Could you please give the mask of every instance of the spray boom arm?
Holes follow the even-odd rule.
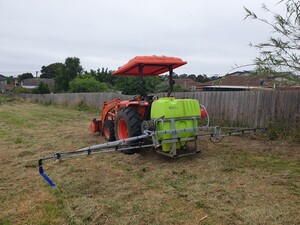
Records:
[[[203,126],[205,127],[188,128],[179,130],[153,131],[148,130],[144,130],[142,135],[137,136],[115,141],[91,146],[79,149],[75,151],[64,152],[56,153],[52,156],[45,157],[38,159],[39,172],[42,177],[47,181],[50,186],[55,187],[55,185],[51,179],[44,173],[43,162],[51,159],[55,160],[59,160],[65,158],[73,158],[82,156],[86,156],[105,153],[118,151],[122,151],[137,148],[153,147],[157,148],[166,143],[172,143],[182,141],[187,141],[201,139],[209,139],[214,142],[221,141],[223,137],[227,136],[231,136],[245,134],[258,131],[263,131],[267,128],[225,128],[217,127],[213,127]],[[193,132],[197,133],[200,131],[209,131],[204,134],[196,134],[195,136],[188,138],[173,138],[161,140],[156,138],[159,135],[170,134],[174,135],[178,134],[182,132]],[[188,155],[184,154],[180,155],[176,153],[176,151],[169,154],[158,151],[157,152],[167,156],[174,157]],[[147,143],[143,141],[148,138],[152,138],[152,143]],[[224,133],[220,132],[223,130],[227,131]],[[196,153],[201,152],[196,150],[195,154]],[[164,120],[163,118],[158,120]],[[135,143],[129,143],[133,141]]]

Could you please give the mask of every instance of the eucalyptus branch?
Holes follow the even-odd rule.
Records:
[[[281,70],[284,69],[290,69],[299,74],[300,72],[300,58],[299,54],[300,50],[300,1],[292,0],[280,0],[276,5],[284,5],[286,11],[284,16],[281,15],[272,11],[264,4],[262,4],[262,8],[266,13],[270,13],[275,21],[272,21],[259,17],[253,12],[245,7],[246,14],[245,19],[251,19],[259,21],[265,24],[271,28],[274,34],[279,35],[279,37],[271,37],[267,42],[261,43],[254,45],[250,45],[257,48],[260,53],[260,57],[255,60],[256,65],[260,68],[276,68]]]

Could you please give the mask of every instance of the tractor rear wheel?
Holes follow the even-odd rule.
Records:
[[[105,139],[110,142],[116,140],[115,136],[114,123],[112,120],[106,120],[103,125],[103,134]]]
[[[117,114],[115,122],[115,135],[118,140],[120,140],[125,139],[130,137],[139,136],[141,133],[141,125],[142,121],[140,116],[136,108],[134,107],[125,107],[120,109]],[[133,154],[138,152],[140,150],[136,149],[131,149],[133,150],[125,150],[124,153],[127,154]],[[134,146],[134,142],[130,142],[126,144],[133,144]]]

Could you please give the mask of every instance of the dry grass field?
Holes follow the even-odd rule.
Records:
[[[37,161],[40,157],[50,155],[56,152],[73,150],[83,147],[103,142],[103,138],[89,133],[88,126],[92,117],[98,113],[59,106],[35,104],[21,101],[13,101],[0,95],[0,224],[148,224],[300,224],[300,144],[295,142],[279,141],[269,141],[261,137],[250,136],[225,138],[222,142],[215,144],[206,140],[197,142],[203,152],[195,156],[175,159],[166,158],[153,152],[145,156],[137,155],[125,155],[121,153],[109,153],[101,155],[66,160],[59,162],[47,161],[44,166],[45,171],[56,184],[56,188],[51,188],[38,173]]]

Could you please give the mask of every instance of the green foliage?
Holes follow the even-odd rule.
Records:
[[[283,124],[271,124],[268,128],[267,133],[266,131],[263,135],[267,137],[268,139],[272,141],[279,140],[285,140],[297,142],[300,142],[300,127],[294,126],[290,126]]]
[[[13,102],[16,100],[12,97],[9,97],[3,94],[0,94],[0,106],[2,104],[11,103],[9,102]]]
[[[190,74],[189,76],[188,74],[188,78],[189,78],[195,81],[197,77],[195,74]]]
[[[201,82],[202,83],[210,81],[212,79],[208,78],[205,74],[203,75],[198,75],[194,80],[197,82]]]
[[[62,63],[56,62],[58,63],[54,63],[47,65],[49,66],[42,66],[40,78],[54,78],[59,75],[63,73],[64,69],[64,64]]]
[[[101,92],[109,90],[113,90],[120,91],[124,94],[132,94],[130,95],[140,94],[141,88],[139,77],[123,76],[113,76],[112,71],[107,68],[103,67],[96,70],[90,70],[90,72],[85,72],[89,76],[81,76],[83,73],[83,69],[80,63],[80,59],[76,57],[69,57],[65,59],[65,63],[53,63],[46,66],[42,66],[41,73],[41,78],[54,78],[55,82],[54,91],[57,92]],[[164,86],[160,85],[162,81],[168,79],[169,75],[163,75],[161,76],[144,77],[145,83],[145,93],[152,93],[166,91],[170,88],[168,85]],[[204,82],[220,78],[216,76],[209,79],[206,75],[184,74],[179,75],[174,73],[173,76],[175,79],[180,78],[189,78],[199,82]],[[181,92],[190,90],[184,89],[177,85],[174,85],[173,91]],[[80,80],[80,78],[84,78],[84,80]],[[103,83],[106,83],[105,87]]]
[[[117,76],[117,80],[116,89],[122,91],[122,94],[129,95],[141,94],[140,93],[140,86],[139,82],[138,77],[126,76],[118,77]]]
[[[33,78],[33,77],[32,73],[24,73],[18,76],[18,80],[21,81],[26,79]]]
[[[113,76],[112,71],[107,68],[103,67],[96,70],[90,70],[90,72],[85,72],[85,74],[89,74],[89,76],[81,76],[83,73],[83,69],[80,63],[80,59],[76,57],[69,57],[65,59],[65,63],[53,63],[46,66],[42,66],[40,78],[54,78],[55,82],[54,91],[57,92],[101,92],[109,90],[113,90],[120,91],[124,94],[132,94],[130,95],[140,94],[140,89],[141,87],[139,77],[123,76]],[[168,79],[169,75],[164,75],[160,76],[144,77],[145,83],[145,93],[153,93],[168,90],[169,86],[161,86],[161,81]],[[174,73],[173,78],[189,78],[199,82],[204,82],[219,78],[216,76],[209,79],[206,75],[184,74],[179,75]],[[180,92],[189,90],[184,89],[177,85],[175,85],[173,91],[177,91]],[[80,78],[84,78],[84,80],[80,80]],[[106,83],[105,87],[103,83]]]
[[[104,82],[112,85],[115,85],[115,80],[116,82],[117,77],[112,75],[112,71],[108,71],[108,68],[105,69],[103,68],[100,70],[98,67],[97,71],[91,70],[90,72],[92,76],[96,78],[96,80],[100,82]]]
[[[80,100],[78,103],[73,106],[70,107],[73,108],[74,108],[79,111],[86,111],[91,112],[98,113],[99,111],[98,107],[94,106],[91,105],[86,103],[84,100]]]
[[[203,83],[206,82],[215,80],[220,78],[220,77],[216,75],[211,77],[207,77],[207,75],[206,74],[200,75],[202,74],[197,75],[193,74],[183,74],[177,75],[179,74],[173,74],[173,78],[176,79],[187,79],[189,78],[197,82]],[[168,80],[169,79],[169,75],[161,75],[160,77],[164,80]]]
[[[83,71],[83,69],[81,65],[80,64],[80,59],[76,57],[67,57],[65,61],[63,71],[55,76],[55,90],[58,92],[65,92],[69,90],[69,85],[70,81],[74,79],[77,75],[81,75]]]
[[[257,20],[265,24],[270,27],[272,35],[268,41],[254,45],[258,49],[260,56],[255,59],[255,63],[260,70],[264,70],[269,71],[270,69],[276,71],[284,71],[288,70],[294,73],[299,74],[300,70],[300,58],[299,54],[300,48],[300,2],[292,0],[281,0],[277,5],[284,5],[284,11],[283,15],[273,12],[264,4],[262,4],[262,9],[273,17],[273,21],[258,17],[255,13],[248,9],[244,8],[246,12],[246,18],[250,18],[254,20]]]
[[[156,87],[161,83],[161,79],[157,76],[154,76],[150,77],[146,77],[144,78],[145,82],[146,92],[149,93],[154,93],[156,91]]]
[[[77,76],[77,75],[82,74],[83,70],[82,66],[80,64],[80,59],[76,57],[67,57],[65,61],[65,73],[68,78],[73,79]]]
[[[7,76],[7,84],[13,84],[14,82],[14,77],[13,76],[9,76],[8,78]]]
[[[116,89],[122,91],[122,94],[129,95],[131,95],[140,94],[140,90],[141,86],[140,81],[138,77],[128,76],[124,76],[122,77],[118,77],[116,81]],[[146,77],[144,78],[145,82],[145,87],[146,93],[154,93],[156,90],[156,88],[161,81],[159,77],[155,76],[156,77]]]
[[[32,92],[34,94],[49,94],[50,92],[50,90],[47,84],[43,82],[40,82],[37,88],[33,89]]]
[[[83,75],[79,75],[74,79],[70,82],[70,92],[76,93],[81,92],[103,92],[107,90],[107,85],[104,83],[98,82],[95,78],[90,75],[92,74],[85,74]]]
[[[168,92],[170,88],[170,86],[169,85],[161,84],[157,86],[155,90],[157,90],[154,92]],[[191,90],[183,88],[182,88],[178,85],[175,84],[173,87],[173,91],[171,92],[188,92]]]
[[[21,87],[17,87],[13,89],[13,93],[15,94],[22,93],[29,93],[29,94],[33,92],[29,89]]]

